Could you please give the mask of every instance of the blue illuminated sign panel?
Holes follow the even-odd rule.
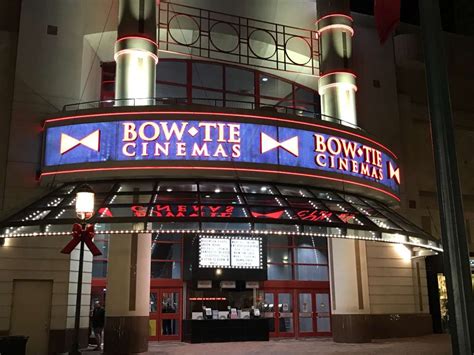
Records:
[[[273,165],[277,168],[302,168],[339,174],[365,179],[384,186],[395,193],[399,193],[400,175],[396,160],[389,153],[373,144],[366,144],[363,139],[357,140],[349,139],[343,134],[338,136],[312,130],[261,124],[219,121],[189,120],[119,120],[119,121],[84,123],[46,128],[44,163],[45,168],[61,166],[66,169],[68,164],[81,164],[107,162],[138,161],[190,161],[231,162],[237,164],[266,164]]]

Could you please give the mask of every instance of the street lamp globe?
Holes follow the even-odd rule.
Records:
[[[76,201],[75,205],[76,213],[77,217],[83,221],[87,220],[91,218],[94,212],[94,203],[95,195],[93,189],[88,185],[81,185],[78,189],[76,193]]]

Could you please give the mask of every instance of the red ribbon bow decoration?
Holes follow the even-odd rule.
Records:
[[[98,256],[103,254],[101,252],[93,242],[93,239],[95,235],[94,227],[93,225],[89,225],[83,230],[81,225],[76,223],[73,226],[72,234],[73,238],[61,251],[61,253],[70,254],[74,249],[81,241],[81,236],[84,242],[93,255],[94,256]]]

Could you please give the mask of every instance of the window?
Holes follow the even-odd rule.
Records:
[[[160,60],[157,68],[156,75],[157,82],[165,82],[186,85],[186,72],[187,70],[185,61]]]
[[[151,257],[151,278],[166,279],[181,279],[182,252],[182,239],[180,235],[174,234],[155,234],[152,236]]]
[[[236,185],[237,184],[231,183],[221,182],[217,183],[209,182],[202,182],[199,184],[199,188],[201,192],[213,192],[217,193],[226,192],[236,192],[238,191]]]
[[[242,202],[242,198],[240,195],[234,194],[225,193],[221,193],[203,192],[205,193],[201,193],[200,198],[202,204],[223,204],[228,205],[235,204],[239,204]]]
[[[225,100],[224,106],[229,107],[245,109],[253,109],[257,106],[255,104],[255,100],[254,96],[241,95],[235,94],[231,94],[227,93],[225,97],[226,102]]]
[[[197,89],[193,88],[192,91],[192,102],[196,104],[215,106],[219,107],[223,106],[223,93],[221,92],[214,91],[201,89]]]
[[[267,262],[276,263],[287,264],[292,263],[292,249],[288,247],[274,247],[268,249],[267,258]]]
[[[151,268],[151,278],[168,279],[181,279],[181,263],[175,262],[156,262],[152,261]]]
[[[174,243],[157,241],[153,241],[151,249],[151,260],[181,260],[181,243]]]
[[[156,184],[152,181],[147,181],[143,182],[139,181],[133,181],[131,182],[126,182],[121,184],[120,187],[120,192],[150,192],[154,190],[154,185]]]
[[[151,257],[151,278],[172,279],[181,279],[182,252],[182,240],[181,235],[175,234],[152,234]],[[109,235],[99,235],[95,238],[94,242],[102,253],[102,255],[93,258],[92,278],[107,278],[107,273],[108,261]]]
[[[118,195],[114,195],[109,199],[108,204],[129,204],[133,203],[135,204],[142,203],[149,203],[151,198],[151,194],[116,194]]]
[[[251,205],[271,206],[273,207],[278,206],[282,206],[286,205],[282,198],[273,196],[257,195],[246,195],[245,198],[248,204]]]
[[[192,86],[194,87],[209,88],[221,90],[223,89],[223,66],[219,64],[213,64],[197,62],[192,62]]]
[[[278,78],[264,74],[260,74],[260,96],[270,99],[275,98],[273,99],[278,99],[279,102],[292,98],[292,85],[288,82],[282,80]]]
[[[254,95],[254,72],[250,70],[243,69],[232,67],[226,67],[226,91],[236,93],[243,95]]]
[[[181,87],[179,86],[160,83],[157,83],[156,88],[156,97],[166,99],[181,98],[185,98],[186,96],[186,87]]]
[[[241,184],[241,188],[243,192],[247,193],[256,194],[268,194],[272,195],[276,193],[276,189],[269,185],[255,184]]]
[[[102,255],[93,257],[92,276],[94,278],[106,278],[107,276],[108,253],[109,235],[99,235],[94,238],[95,244],[102,253]]]
[[[267,271],[269,280],[294,280],[317,281],[328,281],[328,268],[327,245],[326,239],[318,237],[300,236],[296,237],[267,236]]]
[[[185,182],[179,183],[181,182],[176,182],[172,181],[174,182],[161,182],[158,187],[158,191],[164,191],[168,192],[179,191],[197,191],[197,184],[193,183]]]
[[[163,100],[191,103],[199,105],[247,109],[271,108],[276,111],[315,118],[315,114],[320,114],[320,100],[319,95],[316,91],[279,77],[252,69],[212,62],[195,60],[169,59],[164,58],[159,61],[156,72],[156,97]],[[113,100],[115,87],[115,63],[102,63],[102,73],[101,100]],[[113,106],[113,101],[101,103],[105,106]]]
[[[164,192],[159,192],[153,199],[153,203],[164,204],[194,204],[198,202],[196,193],[188,193],[184,192],[180,193]]]
[[[278,188],[281,194],[287,196],[291,196],[308,197],[312,197],[312,196],[306,189],[297,187],[287,186],[278,186]]]

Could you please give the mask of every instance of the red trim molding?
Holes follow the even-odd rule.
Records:
[[[230,167],[214,167],[204,166],[200,167],[178,166],[127,166],[122,167],[98,168],[81,168],[68,170],[44,172],[41,173],[40,178],[52,175],[75,174],[77,173],[96,172],[136,170],[187,170],[194,171],[198,170],[209,171],[237,171],[255,173],[261,173],[280,174],[285,175],[319,179],[345,183],[370,189],[384,194],[394,199],[399,202],[400,198],[394,194],[385,190],[359,182],[352,181],[340,178],[331,177],[314,174],[279,170],[246,168]]]

